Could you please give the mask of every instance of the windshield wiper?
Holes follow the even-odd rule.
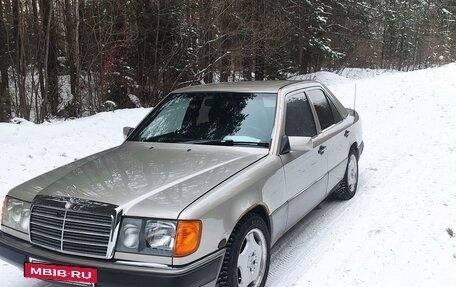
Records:
[[[256,146],[269,148],[269,143],[263,142],[251,142],[243,141],[223,140],[195,140],[193,141],[187,141],[183,143],[196,144],[211,145],[232,146],[237,146],[235,145],[242,146]]]
[[[170,133],[164,134],[147,138],[142,140],[142,141],[147,142],[154,142],[173,143],[184,142],[189,140],[189,138],[183,137],[185,136],[176,132],[172,132]]]
[[[270,144],[266,142],[255,142],[239,141],[235,141],[234,140],[233,145],[250,145],[264,147],[269,148]]]

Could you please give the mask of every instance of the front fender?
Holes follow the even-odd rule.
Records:
[[[222,183],[214,189],[188,207],[180,214],[179,219],[201,219],[203,223],[203,228],[200,246],[197,252],[186,257],[173,259],[173,264],[180,265],[186,264],[212,253],[224,247],[224,243],[228,240],[234,228],[238,222],[247,212],[260,205],[267,211],[268,216],[281,205],[286,202],[285,195],[285,181],[282,164],[278,156],[269,155],[258,162],[247,168],[240,173]]]

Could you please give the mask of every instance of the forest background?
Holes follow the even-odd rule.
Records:
[[[107,109],[153,106],[173,89],[187,85],[225,81],[281,79],[322,70],[339,71],[346,67],[401,70],[406,71],[441,65],[456,61],[456,0],[272,0],[21,0],[0,0],[0,121],[9,121],[16,116],[39,123],[55,118],[69,118],[87,116]]]

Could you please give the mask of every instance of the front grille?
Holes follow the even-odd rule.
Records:
[[[114,217],[110,214],[98,214],[84,211],[72,210],[53,206],[33,205],[31,213],[30,226],[30,241],[37,245],[64,253],[94,257],[101,258],[110,258],[110,243],[113,235]]]

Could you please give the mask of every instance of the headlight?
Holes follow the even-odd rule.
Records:
[[[117,243],[116,251],[138,253],[163,256],[172,256],[176,227],[176,222],[170,221],[150,220],[134,218],[127,218],[129,217],[123,219]]]
[[[30,216],[30,210],[31,204],[17,199],[11,198],[7,196],[5,199],[2,212],[2,225],[3,225],[16,230],[24,233],[28,233]]]
[[[186,256],[196,251],[199,245],[201,234],[201,221],[173,221],[146,219],[130,218],[127,217],[123,219],[122,224],[118,238],[116,250],[122,252],[138,253],[161,256]]]
[[[173,222],[165,222],[161,221],[147,220],[145,227],[145,238],[147,246],[154,249],[159,249],[168,252],[172,251],[174,244],[175,235],[176,231],[176,224]]]

